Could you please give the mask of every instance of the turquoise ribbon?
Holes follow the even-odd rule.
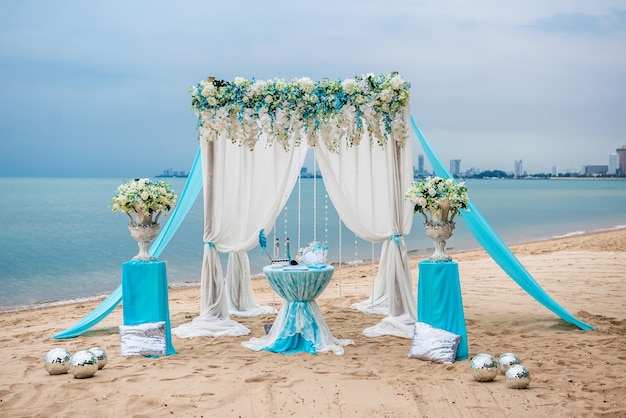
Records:
[[[215,249],[216,248],[214,243],[210,242],[205,242],[205,244],[209,246],[209,248]]]
[[[400,242],[399,237],[400,237],[403,235],[398,233],[396,234],[391,235],[389,239],[394,241],[394,243],[398,246],[400,246]]]

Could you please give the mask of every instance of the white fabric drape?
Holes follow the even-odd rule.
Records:
[[[383,313],[405,324],[407,339],[412,337],[412,325],[416,320],[416,307],[412,289],[412,281],[407,252],[403,236],[410,232],[413,216],[413,206],[404,199],[404,194],[413,179],[413,165],[411,145],[409,140],[401,147],[392,140],[383,145],[371,144],[365,128],[364,135],[359,145],[348,148],[342,147],[337,154],[321,146],[315,147],[315,153],[324,182],[330,198],[346,226],[362,239],[372,242],[383,242],[373,298],[352,306],[366,312]],[[370,329],[366,330],[365,335],[398,335],[397,328],[389,332],[384,325],[390,321],[384,321]]]
[[[250,275],[250,267],[248,255],[246,251],[239,251],[229,253],[227,266],[226,281],[228,296],[228,307],[229,313],[237,316],[248,317],[276,313],[276,309],[269,306],[260,306],[257,302],[253,290]]]
[[[253,150],[243,148],[224,137],[210,142],[201,137],[203,172],[205,218],[204,233],[205,248],[201,282],[201,311],[199,317],[172,330],[178,337],[245,335],[250,331],[229,317],[229,304],[239,314],[251,311],[255,313],[273,310],[269,307],[258,307],[250,284],[249,261],[245,252],[257,246],[260,230],[270,231],[276,218],[286,203],[298,177],[307,148],[305,144],[294,146],[294,138],[288,151],[277,144],[269,145],[265,138],[261,138]],[[226,281],[223,277],[218,252],[230,253]],[[225,334],[224,328],[231,330]]]

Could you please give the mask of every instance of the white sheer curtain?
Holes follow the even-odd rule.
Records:
[[[330,198],[346,226],[362,239],[372,242],[383,242],[373,298],[352,306],[366,312],[382,313],[388,315],[381,323],[364,331],[365,336],[392,335],[412,338],[412,326],[416,320],[416,306],[412,288],[412,281],[407,252],[403,236],[410,232],[413,218],[413,206],[403,198],[413,178],[413,164],[411,142],[407,141],[402,147],[390,140],[382,147],[375,143],[370,145],[367,129],[363,129],[364,135],[360,144],[347,148],[342,146],[338,153],[329,151],[325,146],[315,146],[315,153],[324,182]]]
[[[276,218],[286,203],[298,177],[307,148],[305,144],[295,147],[293,137],[288,151],[277,143],[269,144],[263,136],[252,151],[225,138],[209,142],[200,137],[203,163],[204,202],[205,214],[204,238],[205,244],[201,284],[201,309],[199,317],[172,330],[174,334],[182,338],[201,336],[236,336],[249,334],[249,330],[229,317],[229,306],[239,314],[257,314],[272,308],[258,306],[254,297],[249,274],[249,261],[246,251],[257,246],[260,230],[270,231]],[[226,281],[223,276],[218,252],[230,253]]]

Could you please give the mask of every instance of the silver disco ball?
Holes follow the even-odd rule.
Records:
[[[91,352],[87,350],[81,350],[72,355],[70,361],[70,371],[74,377],[80,379],[85,378],[89,378],[95,375],[98,369],[98,360],[96,356]]]
[[[512,353],[503,353],[498,359],[500,374],[504,375],[510,366],[516,364],[521,364],[521,360],[516,354]]]
[[[492,355],[485,353],[479,353],[472,357],[470,361],[470,366],[472,375],[477,381],[482,382],[493,381],[499,372],[499,367],[498,362]]]
[[[44,357],[44,365],[46,370],[52,375],[66,374],[70,368],[70,359],[71,357],[70,352],[63,348],[52,348]]]
[[[520,364],[515,364],[509,367],[505,375],[506,382],[508,387],[514,389],[524,389],[528,387],[530,382],[530,373],[528,369],[524,365]]]
[[[103,369],[107,362],[107,356],[105,350],[100,347],[93,347],[88,350],[89,351],[95,355],[98,361],[98,370]]]

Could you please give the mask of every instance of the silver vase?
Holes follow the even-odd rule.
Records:
[[[455,224],[452,220],[456,214],[456,211],[449,211],[448,208],[442,208],[440,209],[428,209],[428,213],[430,214],[430,219],[423,213],[424,217],[426,220],[423,224],[426,234],[433,240],[434,248],[434,253],[428,260],[431,262],[447,262],[452,261],[452,257],[451,257],[445,253],[445,249],[446,241],[452,236]]]
[[[137,241],[139,249],[139,253],[131,259],[133,260],[148,261],[156,260],[156,257],[151,256],[148,251],[152,240],[157,237],[160,226],[157,222],[152,221],[152,215],[144,215],[140,213],[135,213],[136,218],[131,220],[128,226],[131,237]]]

